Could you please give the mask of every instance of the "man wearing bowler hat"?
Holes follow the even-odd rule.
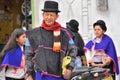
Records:
[[[40,27],[35,28],[35,29],[27,31],[26,33],[28,38],[26,45],[25,53],[26,55],[26,69],[27,67],[26,74],[26,79],[31,80],[33,80],[31,76],[34,71],[35,71],[35,80],[62,80],[69,79],[72,71],[74,67],[75,64],[74,64],[77,52],[76,48],[72,39],[72,37],[69,33],[65,28],[61,27],[61,25],[57,22],[56,21],[58,17],[58,13],[60,12],[58,8],[58,3],[54,1],[45,1],[44,8],[43,10],[42,8],[43,14],[42,12],[43,20],[43,21]],[[65,66],[64,71],[62,66],[63,64],[63,59],[65,56],[69,56],[69,63]]]

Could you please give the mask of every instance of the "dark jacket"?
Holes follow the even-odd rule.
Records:
[[[35,68],[35,71],[42,71],[47,72],[51,74],[58,75],[56,76],[61,76],[62,74],[62,61],[68,51],[68,55],[71,56],[72,60],[70,64],[66,67],[71,70],[74,68],[74,64],[77,52],[75,51],[77,51],[73,41],[70,34],[69,33],[66,29],[62,28],[61,29],[60,39],[61,45],[61,51],[59,52],[54,52],[52,49],[54,41],[53,31],[49,31],[44,29],[40,27],[38,28],[36,28],[32,30],[26,32],[27,36],[31,46],[26,46],[25,52],[26,54],[26,59],[27,73],[32,73],[32,72]],[[33,67],[34,65],[34,69]]]
[[[82,63],[82,66],[87,66],[86,55],[85,57],[84,46],[84,42],[81,36],[78,32],[79,31],[73,31],[70,29],[68,28],[70,27],[67,28],[68,30],[71,34],[73,39],[78,51],[77,52],[77,57],[81,59]]]

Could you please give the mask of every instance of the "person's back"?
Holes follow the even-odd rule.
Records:
[[[66,25],[67,29],[71,32],[73,40],[74,40],[75,45],[76,45],[78,50],[77,55],[78,58],[80,58],[82,63],[80,64],[82,64],[81,67],[86,66],[87,66],[86,58],[84,52],[84,48],[83,50],[84,46],[84,42],[79,32],[78,33],[79,27],[78,29],[79,24],[75,19],[71,19],[70,21],[66,23]],[[75,59],[79,61],[79,63],[80,63],[79,59]],[[76,65],[77,65],[77,64],[76,63]]]

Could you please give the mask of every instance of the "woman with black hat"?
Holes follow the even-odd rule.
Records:
[[[71,33],[73,37],[74,42],[77,47],[78,52],[77,50],[77,56],[75,64],[75,69],[82,67],[83,67],[87,66],[86,57],[85,58],[84,47],[84,42],[80,34],[78,33],[79,29],[78,26],[79,28],[79,24],[77,20],[73,19],[70,20],[70,21],[66,23],[66,26],[67,28]]]
[[[91,40],[86,44],[85,49],[87,51],[91,51],[92,56],[91,56],[92,58],[88,60],[88,61],[91,66],[95,66],[99,67],[108,68],[110,69],[110,73],[111,73],[114,80],[115,80],[115,73],[118,74],[119,74],[118,62],[117,57],[117,56],[114,44],[112,39],[106,34],[104,33],[108,30],[107,29],[105,22],[102,20],[98,20],[97,22],[93,24],[93,26],[95,37],[93,40]]]
[[[74,65],[76,54],[76,48],[73,41],[71,36],[68,31],[64,28],[57,22],[56,21],[58,18],[58,13],[60,12],[58,9],[58,3],[54,1],[45,1],[44,9],[42,9],[43,13],[42,14],[43,18],[43,22],[42,22],[41,26],[34,29],[26,32],[28,39],[28,44],[26,44],[26,50],[25,48],[26,58],[26,65],[27,69],[26,74],[26,79],[29,80],[33,80],[31,76],[35,69],[35,80],[62,80],[69,79],[71,75],[71,73],[74,67]],[[62,67],[63,58],[66,56],[69,56],[70,62],[69,60],[69,64],[65,65],[65,68]]]

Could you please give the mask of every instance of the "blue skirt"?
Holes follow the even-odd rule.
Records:
[[[40,72],[36,72],[36,75],[35,80],[66,80],[61,77],[56,77],[48,75],[44,75]]]

